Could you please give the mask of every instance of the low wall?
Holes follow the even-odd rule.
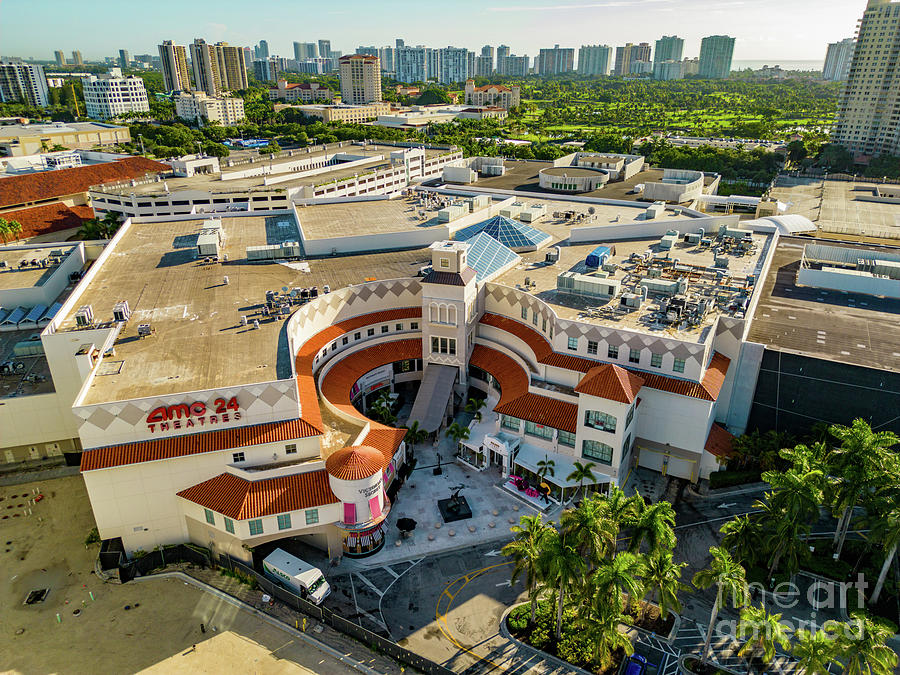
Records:
[[[665,219],[658,220],[654,219],[626,223],[574,228],[570,229],[570,243],[574,244],[634,239],[662,236],[670,229],[677,229],[681,234],[690,233],[698,233],[701,228],[708,234],[718,232],[718,228],[723,224],[731,226],[737,225],[740,219],[740,215],[728,215],[726,216],[712,216],[699,218]]]

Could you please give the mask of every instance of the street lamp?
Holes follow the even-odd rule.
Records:
[[[138,135],[141,146],[141,155],[145,154],[145,149],[142,134],[139,133]]]

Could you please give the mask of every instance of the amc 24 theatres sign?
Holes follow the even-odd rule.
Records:
[[[150,432],[161,432],[176,429],[186,429],[198,427],[215,426],[241,420],[241,408],[235,396],[229,399],[216,398],[209,404],[199,401],[158,407],[150,412],[147,417],[146,422]]]

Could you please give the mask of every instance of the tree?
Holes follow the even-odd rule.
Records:
[[[664,620],[671,612],[681,612],[681,605],[677,596],[680,591],[689,590],[688,586],[680,581],[683,568],[687,566],[687,562],[677,563],[673,562],[673,552],[669,550],[658,549],[650,552],[644,559],[644,581],[645,587],[651,590],[651,601],[658,604],[661,616]]]
[[[725,549],[717,547],[711,547],[710,552],[712,559],[708,567],[697,572],[693,578],[693,585],[700,589],[707,589],[714,585],[716,586],[716,598],[712,608],[709,625],[701,657],[701,664],[705,666],[709,657],[709,648],[719,610],[730,600],[734,607],[741,607],[747,603],[747,587],[744,567],[734,561],[730,555]]]
[[[802,628],[795,633],[792,655],[799,663],[805,675],[830,675],[829,667],[837,662],[837,652],[835,640],[826,630],[820,629],[813,632]]]
[[[531,625],[535,623],[536,608],[540,577],[540,567],[543,538],[552,527],[543,523],[540,515],[527,515],[521,517],[519,525],[514,525],[511,529],[515,537],[513,541],[502,548],[503,555],[512,558],[514,565],[510,582],[514,584],[521,575],[525,574],[525,582],[531,609]]]
[[[259,153],[262,154],[275,154],[281,152],[281,147],[275,139],[271,139],[265,147],[260,148]]]
[[[481,423],[483,416],[481,409],[486,405],[486,400],[483,398],[478,398],[472,397],[468,399],[465,408],[466,412],[473,413],[474,419]]]
[[[890,463],[885,459],[887,450],[897,444],[900,440],[894,433],[887,431],[873,432],[870,425],[860,418],[856,418],[850,426],[834,425],[830,428],[830,432],[840,443],[840,447],[835,449],[830,457],[831,471],[841,479],[836,488],[832,507],[833,513],[841,515],[835,535],[836,555],[840,556],[850,525],[854,509],[864,492],[879,487],[885,477],[883,467]]]
[[[603,667],[607,667],[611,664],[613,652],[621,649],[627,657],[634,653],[633,645],[627,633],[622,630],[622,615],[614,603],[603,603],[598,605],[591,605],[589,612],[578,620],[580,627],[591,635],[590,644],[593,658],[599,661]]]
[[[769,556],[768,563],[768,578],[772,580],[782,561],[786,563],[787,571],[792,574],[799,570],[800,561],[809,555],[809,549],[804,539],[810,530],[809,524],[799,520],[783,507],[776,503],[774,493],[768,492],[762,501],[758,500],[754,502],[753,507],[760,510],[759,516],[763,532],[762,543]]]
[[[767,665],[774,659],[777,646],[786,651],[790,645],[790,640],[787,626],[781,623],[782,614],[769,614],[762,605],[758,607],[750,606],[741,609],[740,620],[737,629],[737,637],[745,642],[737,653],[743,657],[752,657],[758,654],[762,662]]]
[[[470,437],[470,432],[469,428],[461,425],[455,421],[446,428],[445,437],[452,438],[457,445],[459,444],[461,440],[466,440]]]
[[[728,551],[736,561],[746,566],[753,566],[758,560],[760,555],[759,546],[763,535],[758,518],[752,518],[748,515],[738,516],[724,524],[720,530],[722,537],[719,545]]]
[[[592,602],[597,602],[601,604],[607,601],[617,603],[620,612],[624,610],[625,600],[623,596],[627,595],[631,602],[636,602],[643,596],[644,586],[641,580],[645,573],[644,563],[640,556],[629,552],[624,552],[609,560],[602,562],[591,576],[589,581],[591,588]]]
[[[14,237],[18,241],[20,235],[22,231],[23,227],[21,223],[15,220],[5,220],[6,228],[8,235]]]
[[[561,526],[568,539],[591,566],[598,564],[610,551],[615,549],[617,530],[614,524],[606,516],[606,512],[602,498],[596,496],[584,500],[575,508],[566,509],[561,515]]]
[[[566,593],[577,588],[585,570],[585,561],[574,546],[567,542],[565,535],[551,527],[542,540],[543,545],[539,563],[542,576],[549,585],[556,590],[558,598],[557,614],[555,635],[558,641],[561,637],[563,612]]]
[[[8,221],[0,217],[0,238],[5,246],[11,233]]]
[[[785,472],[767,471],[762,474],[762,479],[770,484],[775,489],[773,503],[778,507],[783,509],[792,517],[805,523],[818,514],[823,498],[823,488],[825,481],[825,474],[820,469],[813,469],[802,471],[792,469]]]
[[[537,474],[542,483],[547,475],[553,477],[555,474],[555,461],[550,459],[545,454],[545,459],[537,462],[538,471]]]
[[[390,396],[390,392],[386,390],[371,404],[370,409],[371,414],[377,419],[384,424],[391,424],[396,421],[396,417],[393,413],[392,408],[393,403]]]
[[[837,640],[837,649],[844,666],[843,675],[892,675],[898,663],[898,656],[886,643],[893,635],[893,630],[862,613],[856,613],[852,617],[851,623],[846,626],[850,629],[841,631]]]
[[[575,495],[582,493],[584,483],[589,480],[592,485],[597,479],[591,470],[596,465],[591,462],[583,463],[576,460],[573,464],[573,470],[566,478],[567,482],[578,481],[579,485]]]
[[[407,430],[405,437],[406,442],[410,444],[413,451],[416,445],[424,441],[427,436],[427,432],[421,428],[417,420],[413,420]]]
[[[900,503],[892,500],[885,503],[882,507],[875,510],[875,517],[872,518],[871,531],[872,538],[881,543],[884,549],[885,555],[877,581],[871,597],[871,603],[876,604],[879,600],[889,569],[895,558],[900,544]]]
[[[647,542],[650,551],[662,549],[673,549],[676,541],[674,532],[675,514],[672,505],[667,501],[660,501],[649,506],[641,499],[634,500],[635,510],[630,529],[631,535],[629,550],[633,552],[640,551],[642,543]]]

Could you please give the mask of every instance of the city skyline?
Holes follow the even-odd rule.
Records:
[[[514,53],[536,56],[539,49],[555,45],[577,49],[580,45],[636,43],[674,34],[685,39],[684,55],[699,55],[701,38],[714,32],[736,37],[734,60],[823,60],[827,44],[850,36],[865,7],[864,1],[821,5],[811,0],[761,0],[751,3],[740,0],[727,0],[713,7],[696,0],[570,0],[553,6],[544,0],[495,0],[489,3],[459,0],[452,15],[408,12],[408,3],[388,0],[377,7],[352,0],[338,11],[320,5],[299,7],[284,0],[274,0],[265,16],[245,12],[246,4],[226,0],[217,4],[213,13],[207,5],[186,6],[166,0],[150,6],[129,6],[130,19],[142,28],[140,36],[103,28],[102,23],[116,14],[110,1],[99,0],[92,5],[97,11],[84,15],[58,0],[50,0],[40,5],[21,5],[0,15],[6,28],[2,55],[51,61],[55,50],[80,50],[86,59],[97,60],[127,48],[132,54],[153,53],[164,38],[184,45],[201,36],[212,42],[222,40],[241,46],[256,45],[260,39],[268,40],[271,53],[291,57],[293,42],[330,38],[334,49],[349,53],[362,44],[393,45],[395,38],[436,47],[452,45],[478,50],[482,44],[508,44]],[[16,23],[26,24],[39,20],[47,28],[37,35],[15,29]],[[780,39],[779,22],[793,26],[790,39]],[[41,20],[48,9],[63,20],[49,24]],[[169,8],[178,12],[181,22],[173,27]]]

